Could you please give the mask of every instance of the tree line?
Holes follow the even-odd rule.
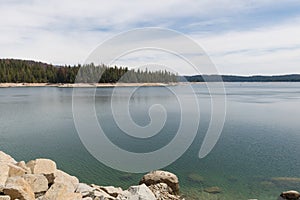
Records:
[[[176,75],[165,70],[153,71],[147,70],[137,70],[129,69],[126,67],[110,67],[103,64],[95,66],[92,62],[91,64],[81,65],[80,64],[71,66],[70,65],[60,66],[56,66],[49,64],[40,62],[14,59],[0,59],[0,82],[3,83],[73,83],[77,82],[82,83],[111,83],[122,82],[126,83],[155,82],[177,82],[177,75]]]

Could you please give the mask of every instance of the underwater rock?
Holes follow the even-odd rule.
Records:
[[[205,188],[204,191],[208,193],[215,194],[221,193],[222,191],[219,187],[215,186],[213,187]]]
[[[294,177],[274,177],[269,180],[277,186],[290,187],[296,187],[300,185],[300,178]]]
[[[190,175],[189,173],[187,177],[189,181],[196,183],[203,183],[204,182],[204,178],[200,175],[196,173],[191,173]]]
[[[300,197],[300,193],[296,191],[291,190],[291,191],[282,192],[280,196],[282,199],[291,200],[298,200]]]

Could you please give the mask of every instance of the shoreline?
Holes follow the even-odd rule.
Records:
[[[159,200],[163,199],[176,200],[184,200],[184,198],[180,196],[179,178],[171,172],[158,170],[150,172],[142,176],[139,182],[131,186],[127,189],[118,186],[89,184],[81,182],[77,177],[69,174],[59,169],[55,161],[45,158],[38,158],[27,162],[23,161],[17,161],[9,155],[0,150],[0,200],[14,200],[18,199],[25,200],[98,200],[102,199],[111,200],[133,200],[137,199],[150,200]]]
[[[174,86],[182,85],[197,84],[207,84],[207,82],[172,82],[170,83],[94,83],[43,83],[0,83],[0,88],[8,88],[29,87],[48,87],[69,88],[91,88],[95,87],[99,88],[116,87],[153,87]],[[257,81],[259,82],[208,82],[211,83],[241,83],[296,83],[294,82],[285,81],[279,82],[271,82],[273,81],[267,82],[261,82]]]
[[[69,88],[84,88],[103,87],[145,87],[149,86],[151,87],[158,86],[156,87],[165,86],[174,86],[183,83],[99,83],[95,84],[89,83],[78,83],[72,84],[68,83],[64,84],[60,83],[55,84],[47,83],[0,83],[0,88],[8,88],[27,87],[50,87]]]
[[[226,193],[223,189],[212,185],[203,185],[203,177],[195,174],[190,174],[187,178],[191,181],[198,184],[196,193],[192,189],[190,193],[182,192],[179,179],[176,174],[168,171],[156,170],[146,173],[135,183],[133,183],[128,187],[123,188],[118,185],[99,185],[81,182],[79,178],[59,169],[55,161],[47,158],[38,158],[28,161],[17,161],[8,154],[0,150],[0,200],[14,200],[18,199],[29,200],[98,200],[102,199],[111,200],[132,200],[136,199],[151,200],[194,200],[199,198],[208,200],[219,199],[229,199],[224,196]],[[299,182],[299,178],[287,177],[272,177],[271,182],[263,181],[270,186],[270,183],[279,184],[290,182],[294,184]],[[299,199],[300,193],[293,190],[281,192],[279,199],[287,199],[294,200]],[[241,199],[255,200],[262,199],[258,194],[251,194],[255,198],[237,198]]]

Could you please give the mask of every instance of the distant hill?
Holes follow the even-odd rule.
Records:
[[[260,75],[252,76],[245,76],[225,75],[201,75],[189,76],[179,77],[179,81],[184,81],[184,77],[187,81],[192,82],[221,82],[219,81],[228,82],[300,82],[300,74],[292,74],[290,75],[286,75],[266,76],[258,76]]]

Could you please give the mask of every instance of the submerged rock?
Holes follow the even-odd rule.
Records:
[[[228,178],[228,182],[229,181],[233,183],[238,182],[238,178],[234,176],[229,176]]]
[[[204,178],[200,175],[196,173],[192,173],[187,176],[189,177],[187,177],[190,182],[198,183],[202,184],[204,182]]]
[[[208,193],[215,194],[221,193],[222,191],[219,187],[215,186],[213,187],[205,188],[204,191]]]
[[[282,187],[280,186],[287,187],[296,187],[300,185],[300,178],[296,177],[274,177],[269,180],[277,186]]]
[[[268,189],[272,189],[276,186],[275,185],[273,182],[269,181],[264,181],[260,182],[260,184],[265,190]]]
[[[300,193],[296,191],[290,190],[292,191],[288,191],[281,193],[280,197],[283,199],[290,200],[298,200],[300,197]]]

